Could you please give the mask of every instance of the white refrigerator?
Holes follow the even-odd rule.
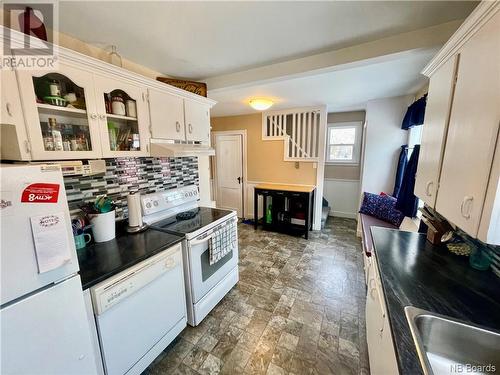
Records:
[[[82,291],[77,256],[72,235],[71,223],[62,175],[59,167],[35,165],[9,165],[1,164],[0,169],[0,264],[1,269],[0,352],[0,374],[22,374],[92,374],[96,372],[96,361]]]

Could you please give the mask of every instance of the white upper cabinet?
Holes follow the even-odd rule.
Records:
[[[21,70],[17,71],[20,95],[22,102],[26,124],[26,128],[31,146],[32,160],[53,160],[95,158],[101,156],[101,150],[92,73],[82,69],[75,68],[67,64],[60,62],[57,71],[45,71]]]
[[[184,141],[185,139],[184,108],[183,103],[183,98],[161,91],[154,89],[149,89],[149,104],[151,127],[152,138]]]
[[[149,113],[146,98],[146,89],[138,85],[126,82],[118,77],[94,74],[96,100],[103,157],[138,156],[147,156],[149,152]]]
[[[30,160],[31,158],[29,143],[25,127],[23,112],[19,95],[16,74],[14,70],[6,69],[1,69],[0,74],[1,98],[0,102],[1,106],[0,119],[0,139],[1,143],[0,147],[2,159],[11,160]]]
[[[209,115],[210,106],[202,103],[196,102],[192,100],[185,99],[184,102],[185,122],[186,130],[186,140],[191,141],[208,142],[210,137],[210,113]]]
[[[452,106],[436,204],[436,210],[449,220],[472,236],[477,236],[488,185],[498,135],[500,119],[500,13],[497,13],[472,36],[459,51],[459,60],[457,78]],[[486,216],[498,215],[498,212],[489,212]]]
[[[434,208],[438,189],[439,178],[444,149],[453,94],[457,57],[453,56],[433,74],[430,80],[422,138],[415,187],[415,195],[421,199],[429,206]]]
[[[60,160],[131,156],[150,156],[150,137],[172,141],[208,143],[210,135],[209,111],[214,101],[77,53],[62,47],[58,47],[58,65],[52,70],[2,70],[0,74],[1,102],[0,116],[1,159],[6,160]],[[25,35],[12,31],[11,36],[15,41],[24,40]],[[3,49],[3,39],[0,39],[0,49]]]

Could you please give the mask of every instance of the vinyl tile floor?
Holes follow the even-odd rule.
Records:
[[[155,360],[142,375],[177,374],[297,374],[369,374],[364,312],[365,300],[365,291],[361,245],[356,235],[356,221],[349,219],[329,218],[325,229],[319,232],[311,232],[308,241],[302,238],[260,230],[255,231],[251,225],[239,224],[239,263],[240,281],[197,327],[187,327]]]

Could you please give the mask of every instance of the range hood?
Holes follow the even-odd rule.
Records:
[[[207,145],[203,144],[187,143],[175,143],[171,141],[159,139],[150,139],[150,149],[151,156],[156,157],[174,157],[197,156],[210,156],[215,155],[215,150]]]

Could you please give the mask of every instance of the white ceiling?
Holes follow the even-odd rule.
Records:
[[[220,90],[209,91],[209,97],[219,102],[211,110],[211,116],[223,116],[253,113],[257,112],[247,105],[250,98],[260,96],[272,98],[277,102],[271,109],[281,109],[305,106],[327,104],[329,112],[337,112],[364,109],[367,101],[378,98],[397,96],[414,93],[425,84],[425,78],[419,74],[421,70],[438,50],[434,48],[403,53],[392,57],[386,61],[349,69],[340,70],[327,73],[240,88],[228,88]]]
[[[457,19],[465,18],[477,3],[466,1],[378,1],[292,2],[288,1],[252,2],[86,1],[61,1],[59,9],[60,27],[61,31],[84,41],[101,45],[117,45],[119,52],[123,57],[168,75],[196,79],[206,78],[352,45]]]

